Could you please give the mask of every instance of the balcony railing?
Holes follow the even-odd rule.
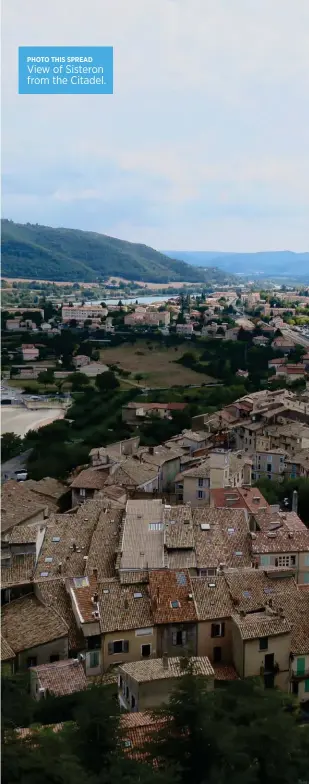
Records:
[[[309,678],[309,667],[307,667],[300,673],[294,672],[296,671],[291,671],[290,675],[290,679],[293,681],[300,681],[300,680]]]

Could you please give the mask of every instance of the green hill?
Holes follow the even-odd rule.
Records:
[[[145,245],[128,242],[97,233],[63,228],[57,228],[28,224],[20,224],[4,219],[2,223],[2,277],[41,279],[56,281],[90,282],[118,276],[129,280],[162,283],[174,281],[200,282],[205,281],[210,282],[215,280],[221,283],[227,276],[215,269],[203,270],[179,260],[175,260]]]

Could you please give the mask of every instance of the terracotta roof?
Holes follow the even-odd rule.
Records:
[[[71,601],[65,586],[64,580],[60,579],[51,579],[35,583],[36,592],[38,590],[38,595],[45,605],[51,607],[59,613],[68,626],[68,637],[69,651],[81,651],[84,647],[84,637],[82,632],[77,625],[73,611]]]
[[[1,661],[8,661],[14,658],[15,658],[15,654],[13,650],[5,638],[1,635]]]
[[[119,574],[119,579],[121,584],[125,584],[144,583],[149,583],[149,572],[146,570],[142,571],[136,570],[127,571],[121,571]]]
[[[175,481],[179,482],[182,481],[183,477],[200,478],[205,478],[209,477],[210,468],[208,460],[200,463],[192,468],[180,473],[176,475]]]
[[[55,515],[46,529],[44,539],[36,566],[35,575],[37,581],[41,578],[48,579],[52,577],[83,575],[85,567],[85,558],[88,554],[92,536],[99,514],[99,509],[92,510],[90,502],[82,505],[76,514]]]
[[[192,587],[198,618],[201,621],[230,617],[233,611],[233,605],[230,594],[228,585],[223,575],[217,575],[214,577],[194,577],[191,579]]]
[[[25,522],[42,511],[42,521],[44,517],[44,511],[48,509],[54,509],[53,505],[41,498],[31,490],[24,487],[24,483],[13,480],[9,480],[2,485],[2,508],[1,525],[3,533],[16,525]]]
[[[224,665],[214,665],[215,680],[223,681],[227,681],[238,680],[240,679],[235,669],[232,665]]]
[[[242,639],[245,640],[273,636],[291,632],[291,625],[286,619],[275,615],[269,615],[265,612],[257,612],[243,616],[234,614],[232,618],[239,630]]]
[[[87,680],[82,663],[77,659],[71,659],[54,662],[50,664],[45,664],[31,668],[31,672],[37,675],[39,688],[43,688],[55,696],[64,696],[87,688]]]
[[[16,653],[38,646],[68,635],[68,626],[60,615],[54,609],[43,604],[34,595],[27,595],[27,596],[13,601],[2,608],[2,632],[9,644]]]
[[[71,483],[71,488],[82,489],[88,489],[101,490],[104,486],[107,479],[109,475],[107,471],[100,468],[89,468],[81,471],[78,475]]]
[[[263,531],[257,531],[252,539],[252,553],[256,554],[265,553],[309,552],[309,531],[305,526],[303,531],[297,529],[289,530],[287,526],[283,525],[273,530],[269,527]]]
[[[122,518],[122,511],[113,509],[105,512],[101,512],[99,518],[97,525],[93,533],[84,572],[87,575],[93,575],[93,569],[97,569],[97,578],[99,581],[115,576],[116,549],[118,548],[121,522]]]
[[[135,760],[142,761],[147,759],[147,750],[144,744],[151,743],[156,732],[163,727],[166,722],[165,718],[156,717],[145,712],[137,712],[135,713],[125,713],[120,715],[120,728],[122,740],[124,746],[124,750],[129,756]]]
[[[35,567],[35,554],[28,554],[16,555],[12,554],[9,559],[1,558],[1,587],[4,588],[15,585],[29,583],[33,579]],[[9,564],[6,566],[6,562]]]
[[[274,597],[280,594],[281,598],[282,597],[294,590],[295,584],[294,578],[287,574],[282,577],[278,577],[275,570],[272,572],[248,568],[233,572],[229,571],[225,571],[225,579],[230,591],[231,597],[238,610],[243,610],[247,612],[257,610],[265,607],[269,600],[274,601]]]
[[[269,509],[269,505],[259,489],[250,487],[250,488],[239,487],[238,490],[239,494],[243,501],[245,506],[250,512],[254,513],[258,509]]]
[[[163,667],[163,659],[152,659],[144,660],[122,664],[119,668],[119,672],[128,675],[138,683],[181,677],[184,673],[181,658],[176,657],[167,659],[167,667]],[[214,676],[214,671],[212,665],[207,657],[190,657],[190,663],[192,663],[194,674],[208,677]]]
[[[99,599],[101,632],[104,633],[115,631],[122,631],[133,629],[152,627],[154,623],[150,600],[147,588],[144,584],[122,585],[118,581],[113,582],[104,583],[99,586]]]
[[[155,624],[161,624],[191,622],[192,623],[197,621],[197,614],[194,601],[190,576],[187,570],[179,571],[163,570],[149,572],[149,591]]]
[[[121,569],[130,569],[160,568],[164,566],[164,552],[163,513],[164,507],[161,500],[158,499],[154,500],[130,500],[127,502],[121,546],[122,553],[121,562]]]

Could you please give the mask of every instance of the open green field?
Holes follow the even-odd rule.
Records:
[[[216,380],[206,374],[196,372],[176,362],[186,351],[192,350],[187,341],[175,347],[166,347],[153,343],[151,348],[146,345],[144,341],[139,341],[132,345],[127,343],[119,346],[107,348],[100,351],[100,359],[102,363],[116,365],[122,369],[131,373],[128,380],[133,381],[137,373],[142,375],[141,385],[152,387],[171,387],[175,385],[182,386],[207,383]],[[125,379],[123,385],[128,388],[129,384],[125,384]]]

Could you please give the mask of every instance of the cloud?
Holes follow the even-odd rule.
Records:
[[[146,0],[91,0],[86,4],[70,0],[61,0],[42,6],[41,0],[11,0],[3,8],[3,214],[15,219],[92,229],[166,248],[245,250],[286,247],[303,250],[309,247],[309,153],[308,132],[309,110],[309,5],[299,0],[292,6],[290,0]],[[17,46],[22,45],[114,45],[114,96],[19,96],[17,92]]]

